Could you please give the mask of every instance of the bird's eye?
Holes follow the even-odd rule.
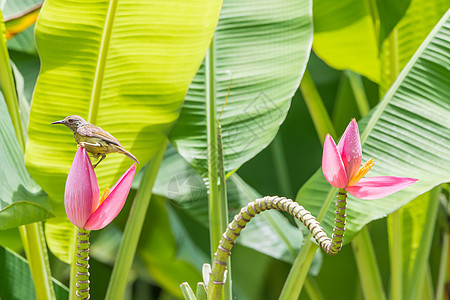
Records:
[[[73,119],[69,119],[69,121],[68,119],[69,123],[73,123]]]

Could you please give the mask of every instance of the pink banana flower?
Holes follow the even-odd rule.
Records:
[[[130,189],[136,170],[136,164],[134,164],[125,172],[111,189],[106,188],[100,198],[99,193],[99,189],[95,173],[85,148],[80,147],[77,151],[67,178],[65,190],[65,208],[68,218],[76,226],[88,230],[97,230],[101,229],[110,223],[119,213],[124,205]]]
[[[403,177],[381,176],[377,177],[363,178],[374,164],[374,160],[370,158],[361,168],[362,153],[358,126],[354,118],[346,129],[337,146],[332,138],[328,133],[326,137],[323,150],[322,165],[323,173],[326,179],[332,186],[344,189],[354,196],[361,199],[376,199],[384,197],[401,190],[413,184],[417,179]]]

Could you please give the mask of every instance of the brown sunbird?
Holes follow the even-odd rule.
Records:
[[[139,163],[135,156],[125,149],[116,138],[106,131],[95,125],[89,123],[81,117],[77,115],[71,115],[62,120],[56,121],[50,124],[64,124],[74,133],[74,137],[76,141],[80,146],[85,148],[87,152],[91,153],[95,159],[99,158],[101,155],[101,159],[93,166],[95,168],[106,156],[106,154],[117,152],[125,155],[133,160],[137,163]]]

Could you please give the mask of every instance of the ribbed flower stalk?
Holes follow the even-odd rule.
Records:
[[[89,289],[90,290],[89,283],[90,285],[89,275],[90,277],[89,269],[90,265],[89,264],[89,238],[90,236],[89,231],[79,228],[78,230],[77,241],[76,264],[76,270],[77,268],[76,276],[77,280],[76,285],[76,294],[77,298],[85,300],[85,299],[90,299]]]
[[[328,255],[335,255],[341,250],[344,235],[346,212],[346,204],[347,192],[343,189],[339,189],[336,206],[336,214],[332,238],[329,238],[323,229],[320,224],[310,212],[293,200],[282,197],[274,196],[268,196],[256,200],[250,203],[240,211],[228,225],[227,229],[223,235],[216,252],[214,255],[213,267],[208,284],[208,299],[220,299],[221,292],[225,279],[226,263],[231,253],[231,250],[242,230],[250,220],[258,214],[266,210],[275,209],[287,212],[305,225],[319,245]]]
[[[346,206],[347,192],[343,189],[339,189],[337,196],[337,200],[335,214],[334,226],[333,233],[331,241],[331,245],[329,247],[329,251],[325,250],[327,254],[334,255],[338,253],[341,249],[344,235],[346,221]]]

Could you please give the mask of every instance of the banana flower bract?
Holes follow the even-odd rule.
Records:
[[[407,187],[413,184],[417,179],[404,177],[382,176],[377,177],[363,178],[374,164],[372,158],[361,167],[362,154],[361,145],[358,127],[355,119],[353,119],[346,129],[337,146],[332,138],[328,133],[326,137],[323,150],[322,165],[323,173],[326,179],[332,186],[344,189],[354,196],[361,199],[378,199],[389,195]]]
[[[99,195],[99,189],[95,173],[85,148],[80,147],[77,151],[67,178],[65,190],[65,200],[64,200],[66,212],[69,219],[75,226],[88,230],[97,230],[101,229],[110,223],[119,213],[124,205],[130,189],[136,170],[136,164],[134,164],[122,175],[114,186],[110,189],[106,188],[101,197]]]

